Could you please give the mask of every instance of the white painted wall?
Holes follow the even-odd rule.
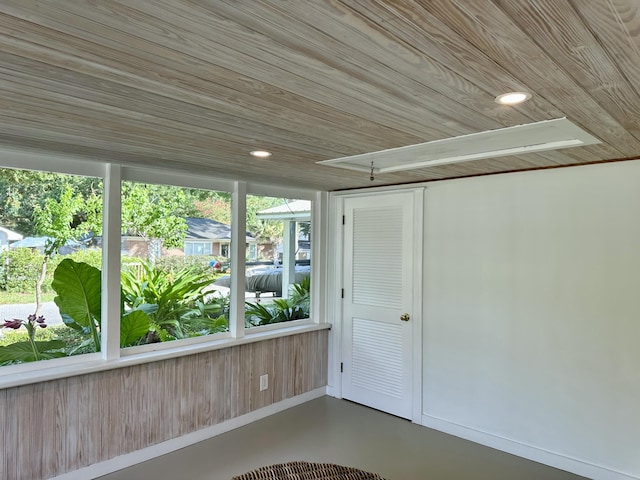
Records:
[[[426,193],[424,271],[423,414],[427,417],[466,427],[640,478],[640,162],[636,161],[429,183]]]

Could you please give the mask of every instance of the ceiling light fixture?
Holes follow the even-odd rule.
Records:
[[[495,99],[496,102],[503,105],[514,105],[522,103],[530,99],[532,95],[527,92],[509,92],[497,96]]]
[[[251,155],[258,158],[266,158],[270,156],[271,156],[271,152],[266,151],[262,150],[256,150],[250,152]]]

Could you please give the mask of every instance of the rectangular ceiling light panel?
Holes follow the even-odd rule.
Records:
[[[373,161],[374,173],[383,173],[414,169],[446,164],[463,162],[496,157],[595,144],[600,141],[565,118],[561,118],[460,136],[413,145],[316,162],[324,165],[369,172]]]

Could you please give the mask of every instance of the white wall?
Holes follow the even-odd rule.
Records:
[[[426,193],[424,290],[423,415],[467,427],[640,478],[640,162],[636,161],[429,183]]]

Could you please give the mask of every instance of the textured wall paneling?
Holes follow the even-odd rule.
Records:
[[[47,478],[131,452],[214,425],[255,410],[326,385],[327,377],[327,331],[319,331],[283,337],[194,355],[74,377],[0,390],[0,438],[4,439],[1,447],[0,478],[37,480]],[[259,376],[269,374],[269,389],[259,392]]]

